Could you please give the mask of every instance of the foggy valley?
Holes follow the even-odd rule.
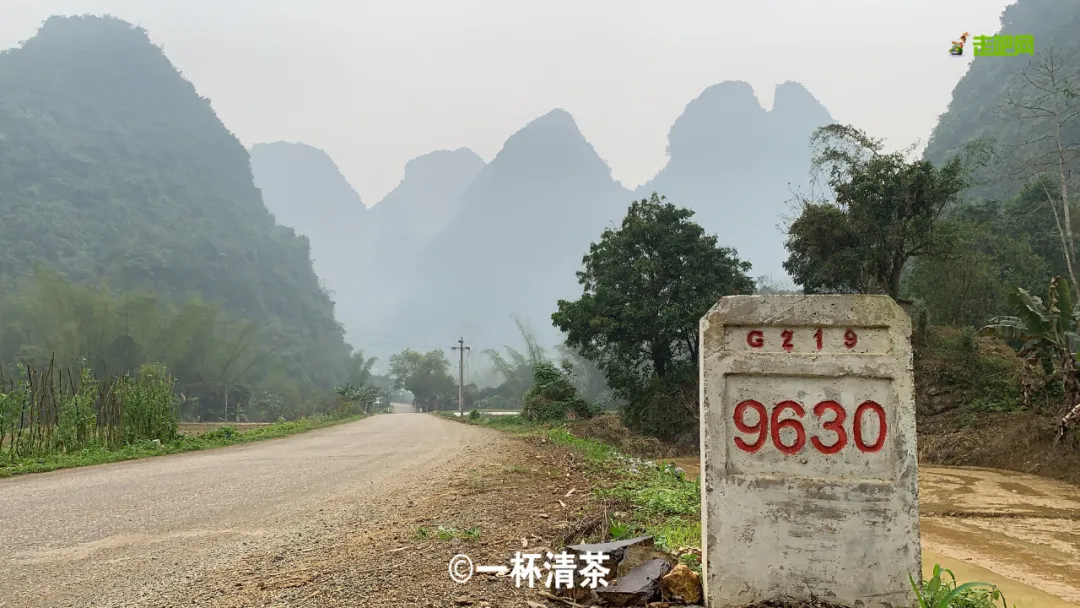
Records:
[[[896,5],[829,0],[813,7],[771,0],[748,4],[403,2],[249,3],[14,0],[0,12],[0,591],[0,606],[709,606],[834,608],[1080,606],[1080,336],[1076,193],[1080,159],[1080,2],[1035,0]],[[505,584],[522,552],[583,559],[599,548],[608,553],[612,587],[559,592]],[[456,580],[461,555],[501,574]]]

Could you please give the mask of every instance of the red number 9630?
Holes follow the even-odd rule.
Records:
[[[787,455],[796,455],[804,449],[808,439],[802,420],[807,413],[799,402],[788,400],[781,401],[775,405],[770,413],[762,403],[753,399],[740,402],[734,409],[734,425],[740,433],[756,436],[752,441],[737,436],[734,440],[736,447],[747,453],[754,453],[761,449],[769,438],[777,450]],[[884,407],[868,399],[858,406],[852,417],[851,438],[857,449],[864,453],[876,453],[883,449],[887,434],[887,423]],[[815,405],[811,411],[820,422],[826,436],[822,437],[815,436],[809,437],[809,441],[817,451],[823,454],[835,454],[847,447],[849,436],[845,424],[848,418],[848,411],[836,401],[826,400]],[[872,444],[866,441],[864,430],[865,418],[871,414],[877,419],[879,431]],[[785,428],[792,429],[796,438],[789,444],[784,444],[780,431]],[[748,412],[752,410],[756,413],[756,423],[747,423]],[[781,416],[789,411],[795,416],[781,420]]]

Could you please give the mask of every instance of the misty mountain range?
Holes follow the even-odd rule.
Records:
[[[590,243],[598,240],[604,228],[618,225],[631,201],[659,192],[675,204],[693,209],[697,221],[754,264],[753,274],[783,277],[783,223],[795,190],[806,188],[810,166],[809,135],[819,126],[833,122],[826,108],[803,86],[792,81],[777,86],[772,110],[763,109],[748,83],[727,81],[707,88],[688,105],[669,131],[668,164],[649,182],[632,191],[619,184],[567,112],[558,108],[536,119],[511,136],[490,164],[468,149],[432,152],[408,162],[401,184],[368,210],[326,153],[305,144],[280,142],[255,145],[251,150],[252,172],[269,210],[282,222],[310,239],[314,268],[334,296],[337,315],[353,344],[384,360],[407,344],[419,348],[444,348],[461,335],[478,349],[519,343],[514,315],[531,324],[542,344],[553,345],[561,340],[549,319],[559,298],[574,299],[582,293],[575,274]]]

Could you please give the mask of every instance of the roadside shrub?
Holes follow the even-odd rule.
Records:
[[[234,439],[239,433],[235,426],[222,426],[201,434],[200,437],[207,440],[221,440]]]
[[[654,375],[642,386],[632,391],[620,414],[623,423],[634,432],[655,437],[666,442],[696,444],[698,435],[698,379],[696,365],[685,365],[677,372],[662,378]]]
[[[140,440],[150,440],[157,439],[163,442],[170,441],[177,436],[178,422],[176,411],[176,398],[174,394],[174,381],[163,365],[147,365],[142,367],[135,376],[123,376],[114,387],[123,402],[124,435],[126,443],[133,443]]]
[[[63,452],[81,449],[87,446],[95,439],[96,417],[95,409],[98,386],[89,368],[84,367],[81,371],[77,388],[66,394],[61,391],[57,416],[57,443],[56,448]]]
[[[932,326],[927,333],[925,343],[916,349],[915,360],[916,402],[920,413],[933,415],[956,409],[962,409],[977,413],[1018,411],[1024,409],[1027,402],[1035,406],[1045,400],[1043,393],[1054,388],[1048,383],[1049,377],[1040,367],[1027,365],[1007,344],[996,338],[980,337],[971,329],[959,330]]]
[[[591,418],[595,412],[588,402],[578,396],[572,375],[572,369],[569,363],[564,361],[560,368],[549,362],[543,362],[533,365],[533,386],[525,393],[522,415],[530,420],[543,421],[564,420],[568,418]]]

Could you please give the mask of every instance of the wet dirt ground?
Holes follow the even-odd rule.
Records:
[[[1080,488],[1053,480],[1004,471],[970,468],[922,467],[920,474],[920,493],[924,572],[929,576],[935,563],[951,570],[960,582],[987,582],[998,585],[1013,608],[1080,608]],[[699,474],[698,458],[675,460],[691,477]]]
[[[1010,602],[1022,607],[1056,608],[1080,606],[1080,488],[1052,480],[1009,472],[968,468],[927,468],[920,472],[921,513],[924,562],[932,566],[935,561],[952,568],[960,580],[987,580],[984,570],[996,575],[990,580],[1002,588]]]

